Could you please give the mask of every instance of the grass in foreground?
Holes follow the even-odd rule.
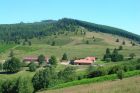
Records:
[[[44,92],[46,91],[42,92],[39,93],[140,93],[140,76],[136,76],[136,77],[127,78],[122,80],[109,81],[97,83],[91,84],[82,85],[74,86],[66,88],[59,89],[55,90],[51,90]]]
[[[69,87],[77,85],[87,84],[100,82],[107,81],[116,80],[118,78],[116,74],[111,74],[113,75],[107,75],[93,78],[88,78],[80,80],[77,80],[70,82],[59,84],[49,89],[57,89],[62,88]],[[132,71],[126,72],[124,74],[124,78],[130,77],[138,75],[140,75],[140,70],[136,70]]]

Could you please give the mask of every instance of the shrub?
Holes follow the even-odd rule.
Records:
[[[136,65],[136,69],[139,70],[140,70],[140,63]]]
[[[109,69],[109,73],[107,74],[114,74],[118,72],[118,71],[122,69],[122,66],[117,65],[115,66],[114,66]]]
[[[124,71],[126,72],[130,70],[129,66],[128,65],[124,65],[123,68]]]
[[[116,42],[119,42],[119,39],[116,39]]]
[[[49,64],[54,65],[52,66],[57,66],[57,60],[55,56],[51,56],[51,58],[49,60]]]
[[[119,46],[119,50],[123,50],[123,46]]]
[[[3,64],[1,62],[0,65],[0,70],[4,69],[2,68]]]
[[[55,79],[57,79],[56,73],[55,72],[53,68],[51,67],[49,67],[43,70],[41,70],[34,75],[32,79],[33,86],[35,90],[36,91],[44,88],[48,88],[50,84],[53,85],[52,82],[55,83]]]
[[[108,74],[108,70],[107,70],[103,67],[98,67],[97,69],[93,71],[88,74],[88,78],[99,77],[99,76],[103,76]]]
[[[62,59],[63,60],[68,60],[67,54],[65,53],[64,52]]]
[[[42,54],[38,56],[38,60],[40,66],[41,65],[47,60],[45,60],[45,56]]]
[[[131,71],[136,70],[136,65],[129,65],[129,70]]]
[[[126,44],[124,40],[122,43],[122,45],[125,45]]]
[[[119,70],[118,72],[117,70],[117,76],[121,81],[123,79],[124,75],[124,71],[123,70]]]
[[[105,61],[107,62],[111,62],[111,58],[106,58]]]
[[[55,46],[56,44],[56,42],[54,40],[51,45],[51,46]]]
[[[3,68],[5,71],[14,73],[20,71],[21,67],[21,63],[20,60],[14,57],[12,57],[12,58],[8,60],[3,64]]]
[[[136,61],[139,63],[140,63],[140,58]]]
[[[77,79],[76,74],[76,69],[73,67],[66,67],[64,70],[59,72],[58,74],[58,78],[64,81],[65,82],[67,82],[72,81]]]
[[[33,62],[32,61],[29,65],[29,70],[32,72],[36,71],[37,67],[37,65]]]
[[[15,81],[7,80],[3,82],[1,87],[2,91],[2,93],[18,93],[17,90],[16,82]]]
[[[89,44],[89,40],[88,41],[87,39],[86,44]]]
[[[33,93],[34,90],[32,84],[30,80],[26,78],[23,78],[19,77],[16,82],[17,90],[16,88],[17,92],[18,93]]]
[[[132,59],[134,59],[135,55],[136,57],[135,53],[132,53],[128,56]]]
[[[71,82],[69,82],[57,85],[54,87],[50,89],[55,89],[67,87],[74,86],[75,85],[88,84],[96,82],[100,82],[109,80],[113,80],[117,79],[117,75],[115,74],[111,74],[113,75],[108,75],[94,78],[89,78],[91,79],[87,78],[89,79],[76,80]],[[129,77],[137,75],[140,75],[140,71],[138,70],[134,71],[125,72],[123,75],[125,77]]]
[[[7,80],[2,83],[1,88],[1,89],[0,93],[2,92],[3,93],[32,93],[33,91],[32,83],[31,83],[29,79],[25,78],[20,78],[22,77],[19,78],[15,80]]]

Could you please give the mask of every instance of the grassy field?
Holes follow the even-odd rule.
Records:
[[[15,79],[21,76],[22,77],[28,77],[26,78],[31,79],[35,73],[35,72],[24,71],[20,71],[20,72],[13,74],[0,74],[0,80],[14,79]]]
[[[76,57],[80,58],[88,56],[95,56],[99,58],[102,58],[105,52],[106,48],[109,48],[113,50],[114,48],[118,48],[122,43],[122,41],[125,41],[126,43],[127,44],[123,46],[123,50],[119,52],[122,54],[126,57],[128,57],[130,53],[135,53],[137,58],[138,57],[140,56],[140,47],[139,45],[135,46],[133,46],[130,44],[131,40],[124,38],[118,36],[101,33],[90,32],[86,32],[88,33],[85,36],[81,35],[75,35],[72,33],[71,32],[69,36],[63,35],[54,36],[44,37],[41,39],[32,39],[32,46],[25,45],[25,46],[21,45],[13,46],[15,47],[7,45],[4,47],[2,49],[0,45],[0,51],[5,51],[5,52],[0,54],[0,60],[5,60],[8,56],[8,55],[10,48],[13,48],[14,50],[15,56],[22,59],[23,58],[27,56],[37,56],[41,54],[48,56],[54,55],[55,56],[60,60],[63,54],[63,53],[67,53],[69,59],[72,59]],[[56,46],[51,46],[52,41],[54,41],[56,42]],[[118,37],[120,41],[121,42],[115,42]],[[89,42],[89,44],[86,44],[87,39]],[[94,41],[93,37],[94,35],[95,39]]]
[[[42,92],[39,93],[140,93],[140,76],[136,76],[138,77],[132,77],[121,80],[109,81],[108,81],[97,83],[82,85],[75,86],[71,87],[64,88],[55,90],[51,90],[44,92],[46,91]]]
[[[5,44],[0,44],[0,53],[5,52],[10,49],[14,47],[16,45],[12,44],[7,44],[9,45]]]

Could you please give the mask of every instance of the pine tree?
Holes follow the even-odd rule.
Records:
[[[89,41],[87,39],[86,44],[89,44]]]
[[[13,50],[11,50],[9,56],[9,57],[13,58],[11,57],[14,57],[14,53]]]
[[[49,60],[49,64],[50,64],[56,67],[57,65],[57,60],[55,56],[51,56],[51,58]]]
[[[122,43],[122,45],[125,45],[126,44],[124,40]]]
[[[65,52],[62,57],[62,60],[68,60],[67,54]]]
[[[116,42],[119,42],[119,39],[116,39]]]
[[[51,46],[55,46],[56,44],[54,40],[51,45]]]
[[[105,61],[110,58],[111,58],[111,53],[109,48],[106,49],[106,54],[104,55],[103,60]]]
[[[123,46],[119,46],[119,50],[123,50]]]

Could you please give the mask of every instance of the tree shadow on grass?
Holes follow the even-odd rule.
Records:
[[[8,72],[2,71],[4,72],[0,72],[0,74],[15,74],[15,72]]]

